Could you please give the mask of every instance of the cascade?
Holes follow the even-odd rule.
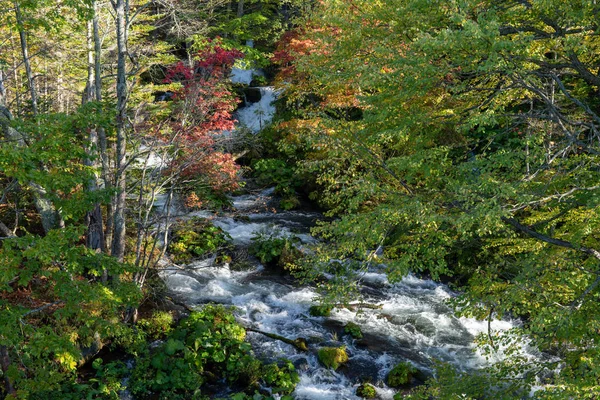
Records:
[[[248,338],[257,356],[270,362],[283,357],[292,360],[300,375],[300,381],[293,395],[297,399],[361,399],[356,394],[357,387],[366,378],[374,384],[380,399],[392,399],[397,390],[388,387],[385,382],[386,375],[399,362],[408,361],[425,374],[431,374],[434,360],[447,362],[464,371],[480,368],[503,358],[502,349],[490,358],[480,353],[474,343],[475,336],[489,331],[506,331],[518,325],[517,320],[485,321],[456,317],[445,301],[456,295],[445,285],[411,275],[396,283],[390,283],[382,267],[372,267],[362,275],[362,291],[366,301],[382,306],[374,309],[354,310],[335,308],[328,317],[312,317],[308,311],[319,295],[314,287],[299,284],[265,268],[257,260],[252,268],[242,271],[231,270],[228,264],[216,265],[214,258],[194,262],[184,268],[167,268],[160,274],[176,299],[192,307],[212,301],[235,306],[238,320],[247,327],[292,339],[303,338],[307,340],[309,352],[301,352],[292,345],[249,331]],[[246,248],[258,232],[277,232],[281,235],[295,235],[303,247],[315,242],[309,230],[322,215],[313,212],[287,211],[273,212],[270,202],[274,196],[272,188],[258,193],[232,197],[235,213],[218,215],[204,211],[186,215],[208,217],[231,236],[235,246]],[[278,94],[274,88],[264,86],[261,90],[261,100],[239,110],[237,116],[240,123],[256,133],[272,118],[275,111],[272,102]],[[322,346],[346,346],[349,359],[347,365],[335,371],[326,368],[318,362],[317,352]],[[358,340],[344,334],[343,327],[350,321],[361,326],[364,337]],[[523,352],[526,357],[541,357],[524,343]]]

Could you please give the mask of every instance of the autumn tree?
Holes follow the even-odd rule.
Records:
[[[591,321],[599,319],[595,305],[600,278],[597,230],[598,222],[598,56],[588,49],[598,46],[596,4],[537,1],[491,2],[433,2],[396,0],[391,2],[341,1],[322,3],[300,39],[323,51],[293,52],[293,78],[302,83],[288,88],[289,105],[304,128],[301,139],[291,132],[280,145],[291,150],[300,148],[307,153],[302,167],[315,174],[321,189],[318,199],[340,218],[315,230],[332,244],[325,248],[321,268],[329,268],[329,257],[357,259],[351,274],[356,278],[375,261],[387,265],[390,279],[399,279],[409,271],[425,271],[434,277],[449,276],[467,291],[458,302],[462,313],[482,318],[500,318],[509,313],[526,318],[521,333],[528,335],[539,348],[561,355],[560,363],[537,364],[515,356],[477,377],[441,374],[434,394],[443,399],[460,392],[477,398],[522,396],[542,370],[562,369],[537,396],[548,398],[591,398],[597,390],[596,343],[598,331]],[[492,333],[484,340],[491,352],[499,347],[501,340]]]

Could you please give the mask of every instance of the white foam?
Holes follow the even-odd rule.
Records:
[[[239,83],[247,85],[250,85],[255,76],[259,76],[263,74],[256,70],[252,69],[247,69],[235,67],[231,69],[230,80],[233,83]]]
[[[260,131],[264,127],[270,123],[275,113],[275,108],[272,103],[276,100],[279,94],[279,91],[272,87],[260,87],[261,96],[261,100],[242,108],[237,111],[237,117],[239,124],[248,128],[251,132],[256,133]]]

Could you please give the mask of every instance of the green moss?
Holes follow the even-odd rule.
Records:
[[[345,326],[343,331],[347,334],[351,335],[353,338],[357,339],[361,339],[363,338],[363,334],[361,329],[360,326],[355,323],[351,322],[348,322]]]
[[[367,399],[372,399],[376,397],[377,393],[373,385],[372,385],[368,383],[363,383],[357,388],[356,393],[357,396]]]
[[[320,362],[328,368],[331,368],[335,370],[340,366],[348,361],[348,357],[345,346],[340,347],[324,347],[318,350],[318,358]]]
[[[309,308],[309,313],[311,316],[320,317],[326,317],[330,316],[331,310],[332,312],[333,307],[329,305],[314,305]]]
[[[413,375],[417,372],[417,369],[411,364],[407,362],[401,362],[394,367],[389,373],[387,377],[387,382],[390,387],[400,387],[409,384]]]

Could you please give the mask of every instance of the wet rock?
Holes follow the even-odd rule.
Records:
[[[261,101],[262,95],[259,87],[249,87],[244,89],[244,94],[247,102],[250,103],[256,103]]]
[[[371,358],[357,356],[349,360],[349,361],[345,366],[344,375],[352,382],[377,382],[379,379],[379,374],[380,366]]]
[[[305,357],[303,357],[294,361],[293,364],[297,371],[307,371],[310,369],[310,365],[308,361]]]

